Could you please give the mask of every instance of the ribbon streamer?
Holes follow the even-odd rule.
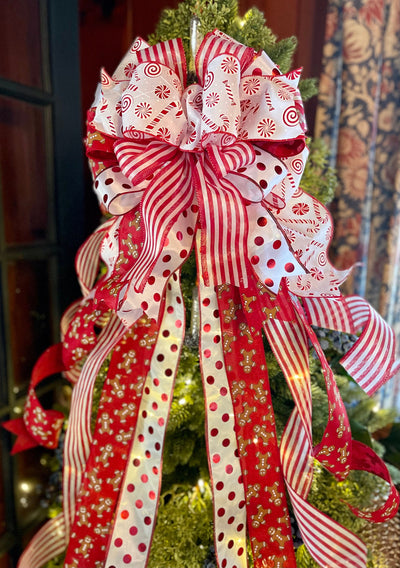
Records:
[[[315,458],[341,481],[353,469],[370,471],[390,484],[388,501],[375,511],[352,510],[357,516],[379,522],[396,515],[399,498],[384,464],[371,450],[352,440],[346,412],[331,371],[311,325],[362,334],[341,363],[367,393],[372,394],[396,369],[393,332],[362,298],[342,298],[339,288],[349,271],[337,271],[328,261],[327,251],[333,231],[329,211],[298,187],[307,157],[304,112],[298,87],[300,71],[282,75],[265,52],[258,53],[216,30],[205,37],[195,58],[199,84],[185,86],[186,66],[182,43],[178,38],[152,46],[138,38],[111,77],[104,71],[88,121],[87,150],[99,202],[113,216],[82,245],[77,257],[77,269],[84,300],[72,306],[63,319],[63,343],[52,351],[75,386],[65,444],[63,513],[42,527],[20,559],[19,568],[38,568],[67,545],[65,568],[146,567],[152,539],[160,489],[164,437],[185,327],[184,306],[179,284],[180,268],[194,248],[199,275],[200,331],[200,359],[205,398],[207,451],[213,490],[216,559],[220,568],[247,567],[246,534],[248,530],[255,568],[294,568],[295,562],[285,491],[285,484],[306,546],[319,566],[366,568],[366,547],[359,538],[308,503]],[[262,339],[263,330],[288,382],[295,406],[278,445]],[[320,358],[329,401],[329,419],[321,442],[314,447],[312,437],[312,403],[308,355],[310,342]],[[6,426],[25,435],[17,441],[17,450],[37,441],[47,442],[48,431],[37,433],[34,389],[47,353],[34,374],[23,421]],[[101,369],[106,374],[94,431],[91,424],[94,385]],[[56,416],[53,445],[62,422]],[[107,271],[97,280],[100,259]]]

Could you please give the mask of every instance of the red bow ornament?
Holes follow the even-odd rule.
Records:
[[[298,87],[299,72],[282,75],[267,55],[244,46],[217,30],[205,36],[195,60],[199,83],[185,87],[186,67],[181,40],[170,40],[151,47],[137,39],[111,78],[104,72],[88,121],[87,150],[100,203],[114,216],[83,245],[76,262],[87,304],[100,318],[106,306],[113,314],[88,355],[75,387],[65,444],[64,513],[44,527],[24,554],[20,568],[37,568],[47,557],[38,544],[50,541],[53,554],[68,544],[65,568],[146,567],[160,494],[162,450],[180,352],[184,338],[185,316],[178,271],[194,247],[198,264],[200,319],[200,360],[205,396],[208,457],[213,489],[216,558],[221,568],[246,568],[246,538],[249,534],[255,568],[296,566],[285,492],[286,485],[304,542],[319,566],[366,568],[366,549],[362,540],[307,503],[315,458],[341,480],[353,469],[366,469],[392,483],[383,462],[362,445],[352,441],[347,416],[332,373],[310,325],[319,325],[352,333],[363,329],[360,339],[342,362],[369,394],[390,377],[394,367],[394,336],[386,324],[362,298],[343,299],[338,288],[349,272],[335,270],[328,261],[327,250],[333,230],[328,210],[298,187],[307,157],[304,114]],[[289,385],[295,405],[278,446],[261,331],[265,333]],[[321,360],[329,399],[329,419],[322,441],[314,449],[311,432],[312,401],[308,356],[310,340]],[[101,365],[112,351],[94,433],[90,429],[92,388]],[[392,484],[387,502],[373,514],[354,510],[359,515],[383,521],[396,513],[399,498]],[[94,285],[99,253],[108,270]]]

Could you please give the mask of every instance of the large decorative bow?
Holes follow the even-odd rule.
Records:
[[[206,37],[197,56],[197,72],[201,83],[182,89],[185,70],[183,48],[177,39],[149,48],[138,40],[112,78],[102,72],[102,86],[94,113],[89,116],[88,154],[96,174],[95,187],[100,201],[112,215],[123,215],[134,210],[140,203],[142,248],[121,266],[121,238],[111,234],[103,255],[108,267],[107,286],[114,280],[113,299],[107,291],[109,305],[128,323],[133,323],[143,310],[152,318],[158,313],[152,289],[152,281],[157,278],[157,287],[165,287],[167,279],[184,261],[193,245],[197,225],[200,232],[200,256],[204,285],[213,286],[228,282],[244,290],[248,288],[250,275],[263,282],[274,292],[278,290],[282,277],[287,277],[290,291],[302,295],[338,294],[338,286],[348,273],[337,273],[327,262],[326,249],[332,228],[326,210],[298,188],[308,152],[304,138],[304,114],[297,85],[300,75],[298,71],[282,76],[265,53],[257,54],[217,31]],[[113,229],[121,234],[125,231],[123,216]]]
[[[352,440],[347,416],[332,373],[310,325],[317,325],[353,333],[363,330],[359,340],[341,362],[368,393],[373,393],[394,371],[394,337],[384,321],[362,298],[342,298],[338,288],[348,272],[338,272],[328,263],[327,250],[333,229],[327,209],[298,187],[308,152],[305,144],[303,107],[297,86],[299,72],[282,75],[265,53],[256,53],[217,30],[205,37],[195,58],[199,83],[185,88],[186,68],[181,40],[171,40],[151,47],[137,39],[111,78],[104,71],[93,109],[89,113],[87,147],[100,203],[114,216],[85,243],[76,260],[85,302],[73,310],[63,345],[63,364],[76,380],[77,360],[83,366],[75,386],[65,446],[64,511],[38,533],[22,558],[20,568],[35,568],[68,544],[65,568],[146,567],[153,532],[160,489],[162,448],[185,325],[183,300],[179,283],[179,270],[194,247],[199,268],[200,358],[206,405],[206,432],[213,491],[216,554],[220,568],[247,567],[246,526],[256,568],[294,568],[295,562],[285,491],[285,484],[305,543],[319,566],[365,568],[366,548],[356,536],[307,503],[313,476],[314,457],[341,480],[353,469],[369,470],[391,483],[385,464],[368,448]],[[290,386],[295,406],[278,446],[262,338],[263,330]],[[311,392],[308,360],[309,340],[321,359],[329,400],[329,419],[322,441],[314,449],[311,431]],[[93,385],[105,361],[108,369],[93,434],[90,427]],[[380,509],[369,513],[353,509],[356,515],[378,521],[394,516],[399,498],[392,484],[388,500]],[[96,282],[99,252],[108,272]]]

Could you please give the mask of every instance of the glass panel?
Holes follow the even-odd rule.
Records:
[[[2,45],[0,61],[0,76],[10,80],[30,86],[40,88],[43,84],[41,57],[40,24],[40,0],[1,0],[0,36],[2,40]]]
[[[48,194],[46,170],[46,149],[45,108],[0,96],[0,138],[3,142],[0,146],[0,184],[2,196],[5,239],[7,244],[31,243],[44,240],[48,237]]]
[[[10,347],[14,381],[16,388],[24,385],[30,378],[32,369],[38,357],[51,343],[51,330],[49,276],[50,267],[47,261],[21,261],[8,262],[8,270],[9,318],[10,324],[6,334],[10,342]]]
[[[49,463],[46,457],[49,453],[46,449],[38,447],[21,453],[16,455],[16,469],[15,502],[18,527],[22,530],[29,526],[30,531],[33,531],[33,525],[37,525],[47,518],[47,510],[48,502],[46,498],[46,489],[48,485],[50,472],[48,468],[42,464],[44,462]]]
[[[12,566],[12,562],[10,557],[8,554],[4,554],[6,555],[0,557],[0,568],[11,568]]]
[[[2,467],[0,467],[0,536],[5,533],[6,529],[6,521],[5,502],[5,498],[3,472]],[[0,440],[0,455],[4,457],[4,450]],[[1,568],[1,562],[0,567]]]
[[[0,296],[0,405],[1,409],[4,405],[7,405],[8,397],[8,383],[6,367],[5,346],[4,323],[4,317],[3,298],[4,297]],[[2,277],[3,267],[1,262],[0,265],[0,283]]]

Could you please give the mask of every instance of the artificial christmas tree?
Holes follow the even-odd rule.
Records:
[[[353,335],[352,346],[340,362],[370,395],[395,371],[393,333],[362,298],[342,298],[338,287],[349,271],[337,272],[328,261],[327,251],[332,231],[330,216],[321,203],[298,187],[308,155],[298,71],[286,72],[292,41],[277,44],[256,9],[239,21],[236,2],[187,2],[164,14],[152,46],[138,38],[111,78],[105,71],[88,119],[87,149],[99,201],[111,216],[83,245],[77,256],[77,269],[84,299],[70,307],[62,320],[63,342],[45,352],[35,369],[24,418],[14,430],[28,430],[22,443],[56,447],[63,417],[40,406],[33,389],[45,375],[61,370],[75,384],[64,446],[63,510],[40,531],[21,559],[20,568],[36,568],[66,548],[65,568],[140,566],[192,568],[214,562],[222,568],[247,566],[247,556],[256,568],[289,568],[315,561],[320,565],[366,567],[368,549],[359,537],[313,505],[316,478],[323,485],[325,475],[333,475],[344,485],[354,469],[373,474],[390,488],[384,500],[371,512],[355,499],[348,504],[356,518],[383,522],[395,516],[399,499],[383,461],[369,447],[351,438],[350,424],[334,376],[312,325]],[[312,394],[326,398],[326,421],[319,415],[318,445],[312,446]],[[186,31],[194,16],[201,37],[193,63]],[[185,303],[190,304],[192,320],[185,344]],[[292,530],[299,530],[303,543],[296,557]],[[261,48],[266,48],[279,60],[280,68]],[[211,511],[214,519],[214,546],[212,550]],[[309,357],[310,344],[318,361]],[[202,437],[204,416],[206,441]]]

